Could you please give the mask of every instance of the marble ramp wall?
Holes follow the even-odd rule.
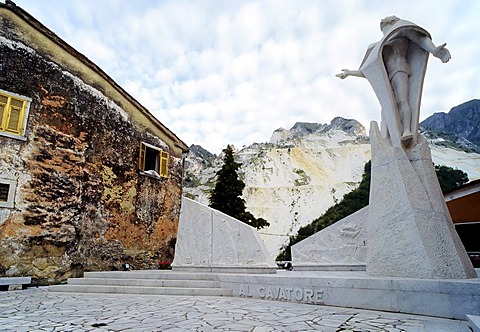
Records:
[[[277,267],[273,259],[269,254],[257,231],[252,227],[219,211],[184,197],[182,201],[182,205],[174,259],[172,266],[173,270],[192,271],[203,270],[215,272],[275,273]]]
[[[365,270],[367,245],[366,247],[366,233],[364,228],[368,214],[368,206],[367,206],[332,225],[320,231],[291,247],[292,259],[292,264],[295,270],[328,270],[329,268],[337,270]]]

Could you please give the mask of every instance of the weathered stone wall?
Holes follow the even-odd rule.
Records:
[[[137,164],[140,142],[144,141],[170,152],[170,147],[163,141],[148,133],[148,128],[138,124],[116,103],[106,97],[102,86],[93,87],[83,83],[81,76],[50,61],[46,55],[16,40],[5,19],[0,26],[0,89],[32,98],[26,133],[26,141],[0,136],[0,178],[13,180],[17,183],[14,208],[0,208],[0,276],[30,275],[39,283],[50,283],[60,281],[72,276],[79,276],[83,271],[120,269],[123,262],[129,262],[135,269],[153,268],[158,261],[172,261],[181,203],[182,160],[171,152],[169,161],[169,177],[160,179],[139,174]]]

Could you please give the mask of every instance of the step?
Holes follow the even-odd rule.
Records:
[[[128,294],[151,295],[175,295],[198,296],[232,296],[233,291],[229,289],[213,288],[198,288],[164,287],[159,287],[115,286],[93,285],[74,285],[67,284],[65,285],[59,285],[49,286],[49,291],[58,292],[92,293]]]
[[[159,287],[169,287],[192,288],[220,288],[220,282],[207,280],[179,280],[157,279],[143,279],[145,278],[138,279],[122,278],[118,279],[110,278],[97,278],[90,277],[86,278],[71,278],[67,281],[69,285],[96,285],[119,286]]]
[[[132,294],[169,295],[208,296],[232,296],[233,292],[231,289],[224,289],[220,288],[220,282],[215,280],[216,276],[212,274],[205,273],[183,272],[178,272],[167,270],[135,270],[133,271],[116,271],[84,272],[84,278],[72,278],[68,279],[68,284],[50,286],[49,290],[55,292],[101,293]]]
[[[215,281],[215,274],[201,273],[176,272],[169,270],[134,270],[132,271],[111,271],[89,272],[84,272],[84,278],[101,278],[124,279],[152,279],[175,280],[206,280]]]

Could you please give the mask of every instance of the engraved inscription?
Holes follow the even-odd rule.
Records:
[[[257,287],[252,285],[242,285],[240,286],[239,295],[241,297],[253,297],[271,300],[288,301],[300,302],[318,304],[324,304],[323,293],[323,289],[306,288],[296,287],[290,287],[267,285],[261,285]]]

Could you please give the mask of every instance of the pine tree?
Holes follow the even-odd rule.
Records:
[[[215,187],[210,196],[210,202],[209,206],[258,229],[269,226],[269,224],[264,218],[255,218],[250,212],[246,211],[245,202],[241,197],[245,184],[238,176],[237,172],[242,164],[235,162],[232,148],[229,144],[226,149],[223,150],[224,156],[223,161],[224,163],[222,168],[216,173],[217,177]]]

